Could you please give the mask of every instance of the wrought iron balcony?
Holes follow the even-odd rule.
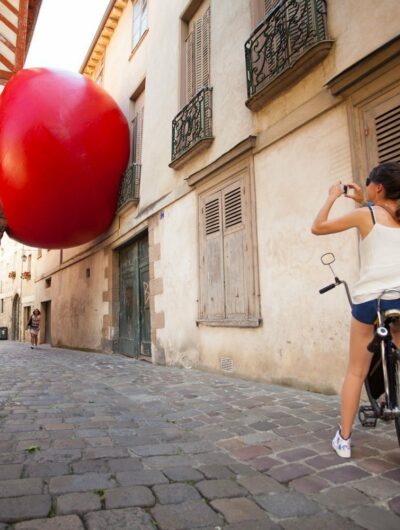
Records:
[[[266,16],[245,44],[245,55],[246,59],[248,99],[246,105],[253,110],[259,110],[267,101],[302,77],[328,54],[333,42],[327,38],[327,9],[326,0],[281,0]]]
[[[200,90],[180,112],[174,119],[172,123],[172,159],[170,167],[176,168],[183,164],[188,157],[209,145],[213,141],[212,130],[212,88],[205,87]]]
[[[127,169],[124,174],[122,178],[119,193],[118,204],[117,208],[120,210],[129,203],[136,204],[139,202],[140,185],[141,165],[136,163],[132,163]]]

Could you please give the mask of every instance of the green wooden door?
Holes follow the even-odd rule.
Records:
[[[151,355],[150,326],[149,287],[148,239],[146,235],[120,251],[120,308],[119,331],[119,352],[136,358],[140,355]]]
[[[147,238],[139,241],[139,299],[140,321],[140,354],[146,356],[151,356],[151,339],[150,316],[150,300],[149,277],[148,243]]]

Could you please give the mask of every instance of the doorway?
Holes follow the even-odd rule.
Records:
[[[14,297],[12,305],[12,315],[11,332],[11,336],[12,340],[19,340],[20,330],[20,312],[21,308],[20,297],[17,293]]]
[[[119,352],[132,357],[139,358],[140,356],[151,357],[150,299],[149,282],[149,265],[148,238],[147,233],[119,251],[119,266],[120,278],[119,282],[120,300],[119,335]]]
[[[51,301],[45,301],[47,302],[42,302],[41,307],[42,307],[41,312],[41,319],[42,327],[44,323],[44,330],[41,334],[41,342],[51,345],[52,341],[51,334]]]

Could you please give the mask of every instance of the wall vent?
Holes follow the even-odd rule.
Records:
[[[221,358],[220,361],[220,366],[222,371],[231,372],[233,372],[233,359],[231,358]]]

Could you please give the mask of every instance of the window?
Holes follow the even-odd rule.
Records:
[[[23,323],[24,329],[26,329],[28,324],[29,319],[31,315],[31,310],[32,310],[31,306],[24,306],[23,311]]]
[[[144,103],[145,93],[143,90],[132,102],[131,111],[132,118],[130,123],[131,135],[131,163],[139,164],[140,165],[142,161],[142,153],[143,131]]]
[[[204,5],[197,13],[188,24],[188,35],[185,41],[185,63],[186,81],[185,85],[186,91],[186,104],[204,87],[208,87],[210,83],[210,7],[205,6],[205,10],[200,16],[199,12],[204,10]]]
[[[370,108],[366,109],[363,116],[364,126],[364,133],[366,140],[366,151],[368,162],[369,170],[380,163],[391,161],[396,161],[400,162],[400,94],[396,91],[397,93],[381,97],[373,102]]]
[[[147,0],[136,0],[133,5],[133,36],[132,47],[135,48],[143,35],[148,28],[148,4]]]
[[[199,196],[200,232],[200,322],[215,325],[255,326],[259,324],[255,267],[256,259],[252,252],[255,247],[252,242],[252,217],[250,211],[250,180],[249,169],[247,168],[236,177],[222,183],[211,191],[207,191]]]

